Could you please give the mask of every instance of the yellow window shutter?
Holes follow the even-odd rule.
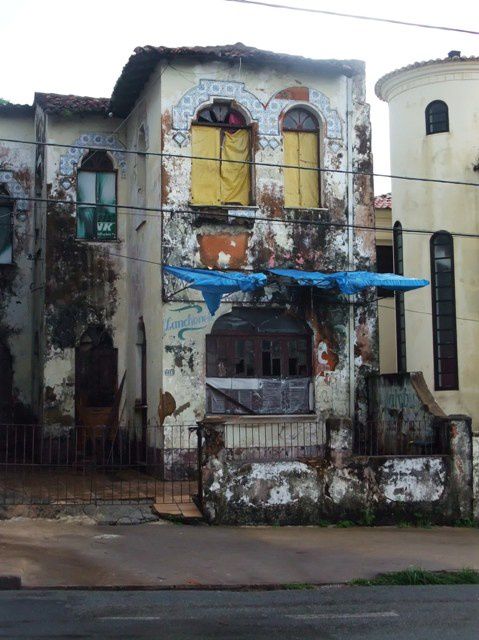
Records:
[[[284,203],[286,207],[296,207],[301,206],[300,197],[300,192],[299,169],[284,168]],[[299,149],[298,132],[292,131],[283,131],[284,161],[285,165],[292,165],[296,167],[299,165]]]
[[[319,172],[311,170],[299,170],[299,177],[300,206],[307,208],[314,208],[319,207],[320,202],[319,195]],[[316,133],[312,132],[298,132],[299,166],[315,168],[319,166],[318,157],[318,138]]]
[[[216,205],[221,204],[220,183],[220,162],[215,160],[208,160],[194,159],[194,157],[207,158],[220,158],[220,137],[221,131],[219,128],[204,126],[193,126],[191,131],[192,143],[192,162],[191,181],[192,203],[200,205]]]
[[[243,205],[250,205],[250,180],[251,168],[249,164],[239,164],[250,159],[250,136],[248,130],[242,129],[232,132],[225,131],[224,134],[222,152],[222,159],[226,161],[221,163],[221,198],[223,203],[231,203]],[[227,162],[233,160],[237,162]]]

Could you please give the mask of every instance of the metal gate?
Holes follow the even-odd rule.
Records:
[[[145,428],[128,426],[112,428],[99,427],[17,424],[2,424],[0,428],[0,505],[37,504],[66,504],[185,503],[199,500],[200,437],[196,425],[157,426]]]

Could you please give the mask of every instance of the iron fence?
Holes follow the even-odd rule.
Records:
[[[412,456],[445,455],[449,453],[449,421],[435,419],[422,421],[414,420],[396,419],[398,420],[388,420],[368,421],[364,423],[356,423],[354,431],[354,453],[358,455],[377,456],[393,455],[398,456]]]
[[[236,423],[222,425],[226,460],[249,461],[264,461],[308,459],[323,457],[325,452],[326,434],[325,423],[316,419],[309,421],[294,421],[288,420],[276,422],[254,423]]]
[[[108,427],[64,426],[20,424],[2,424],[0,428],[0,504],[7,505],[20,504],[161,503],[190,502],[198,492],[198,478],[199,444],[196,426],[183,425],[168,427],[121,427],[113,429]]]

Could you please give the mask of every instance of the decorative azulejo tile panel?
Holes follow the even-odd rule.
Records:
[[[88,149],[99,147],[101,148],[116,149],[111,152],[120,170],[121,177],[125,177],[127,166],[125,153],[119,149],[123,146],[118,137],[112,134],[107,134],[90,132],[83,134],[73,142],[73,146],[69,148],[65,154],[61,155],[59,171],[61,176],[73,176],[79,161]]]
[[[28,194],[24,188],[16,179],[13,171],[3,170],[0,169],[0,184],[4,185],[9,194],[16,202],[16,208],[20,211],[27,211],[29,208],[29,200],[24,198],[28,198]]]
[[[173,109],[173,129],[180,131],[187,131],[198,107],[211,101],[216,98],[232,99],[245,110],[251,120],[257,121],[260,135],[265,136],[280,136],[279,116],[285,108],[295,103],[293,100],[272,98],[266,106],[252,93],[247,90],[243,82],[201,79],[199,84],[188,91]],[[342,139],[341,121],[337,112],[331,108],[329,98],[315,88],[309,91],[309,102],[316,110],[326,124],[326,137],[333,139]],[[185,141],[180,142],[175,138],[176,142],[182,147]],[[276,147],[268,143],[271,148]]]

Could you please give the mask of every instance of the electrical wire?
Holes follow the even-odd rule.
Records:
[[[297,7],[293,6],[253,0],[226,0],[224,1],[277,9],[289,10],[301,12],[326,15],[335,17],[339,17],[355,19],[366,21],[371,21],[396,25],[437,30],[447,31],[479,36],[479,32],[473,30],[423,23],[419,23],[394,19],[354,14],[318,9],[303,7]]]
[[[355,175],[386,178],[394,180],[399,180],[463,186],[479,187],[479,182],[473,182],[414,176],[380,173],[372,171],[363,171],[321,167],[316,167],[258,161],[254,160],[241,160],[179,154],[168,152],[141,151],[134,149],[129,149],[113,147],[91,146],[52,142],[45,142],[7,138],[0,138],[0,142],[22,144],[78,149],[86,151],[94,149],[96,151],[105,151],[113,153],[131,154],[164,158],[173,158],[189,160],[202,160],[212,162],[239,164],[254,167],[261,166],[269,168],[288,169],[296,169],[304,171],[313,171],[319,173],[331,173],[343,175]]]
[[[173,215],[183,214],[206,217],[214,217],[219,218],[218,214],[206,213],[200,210],[182,209],[163,207],[145,207],[136,205],[116,204],[105,205],[91,202],[78,203],[70,200],[64,200],[52,198],[28,197],[20,197],[16,200],[39,202],[50,204],[58,204],[72,206],[99,207],[108,207],[116,210],[118,215],[127,215],[147,217],[158,219],[157,215],[143,212],[165,213]],[[382,231],[394,234],[394,229],[390,227],[363,225],[328,221],[300,219],[290,220],[256,216],[247,219],[244,215],[229,213],[220,215],[226,219],[231,218],[247,222],[262,222],[272,224],[297,225],[323,227],[330,227],[344,229],[352,228],[357,230],[373,232]],[[402,228],[403,233],[422,235],[431,235],[438,232],[437,230],[414,228]],[[479,238],[479,234],[453,231],[449,234],[454,237],[473,239]],[[132,210],[139,213],[127,213]],[[119,211],[117,209],[126,209],[127,211]]]

